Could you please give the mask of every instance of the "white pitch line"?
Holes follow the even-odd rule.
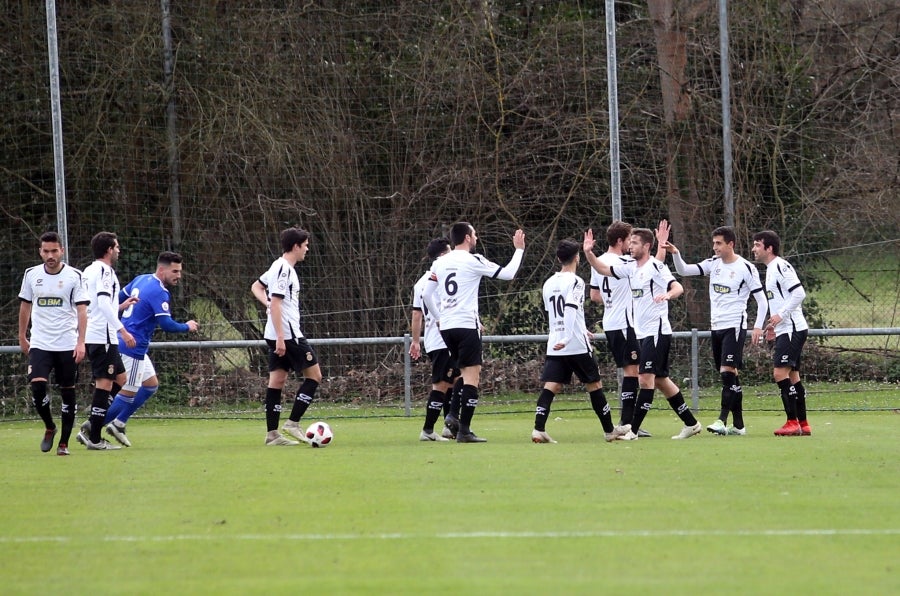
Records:
[[[515,532],[493,531],[459,532],[430,534],[416,533],[338,534],[189,534],[146,536],[110,536],[98,538],[105,542],[158,542],[239,540],[244,541],[306,541],[321,540],[334,541],[448,539],[524,539],[617,538],[713,537],[761,537],[784,536],[788,537],[867,536],[900,535],[900,528],[797,529],[758,530],[660,530],[541,532]],[[33,543],[65,543],[79,541],[82,537],[54,536],[0,536],[0,544]]]

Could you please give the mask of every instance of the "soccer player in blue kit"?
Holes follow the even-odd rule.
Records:
[[[121,320],[126,330],[134,336],[135,345],[130,347],[120,338],[119,349],[127,376],[126,383],[116,396],[106,414],[106,432],[127,448],[132,446],[125,432],[126,424],[131,415],[145,403],[158,389],[159,383],[153,364],[148,355],[150,341],[157,327],[171,333],[185,333],[197,331],[199,325],[194,319],[183,323],[172,319],[170,311],[170,294],[167,288],[177,285],[182,275],[182,256],[177,253],[166,251],[159,254],[155,273],[141,275],[132,280],[120,293],[120,302],[131,297],[138,301],[124,310]]]

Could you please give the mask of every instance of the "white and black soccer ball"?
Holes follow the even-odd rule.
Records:
[[[329,424],[321,420],[310,425],[306,431],[306,438],[310,445],[315,448],[324,447],[328,446],[333,441],[333,432]]]

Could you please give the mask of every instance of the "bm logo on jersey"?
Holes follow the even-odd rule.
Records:
[[[767,299],[770,300],[774,299],[774,292],[770,291],[771,290],[766,290],[765,294],[766,294]]]
[[[730,294],[732,289],[728,286],[720,284],[712,284],[713,289],[716,294]]]
[[[39,297],[36,302],[37,306],[42,307],[63,307],[63,299],[58,297]]]
[[[632,289],[632,297],[635,298],[642,298],[643,296],[643,289]]]

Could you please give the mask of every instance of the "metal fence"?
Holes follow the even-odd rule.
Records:
[[[430,368],[426,361],[413,362],[409,355],[410,335],[396,337],[330,338],[309,339],[319,352],[324,375],[322,397],[323,401],[397,407],[407,416],[412,415],[413,403],[426,395]],[[481,392],[483,396],[499,396],[512,393],[532,393],[539,388],[539,376],[547,335],[484,335],[486,363]],[[195,351],[188,358],[187,373],[183,375],[190,395],[189,400],[173,403],[173,408],[219,401],[214,394],[232,386],[224,379],[234,370],[209,368],[212,353],[231,350],[249,350],[263,355],[267,348],[263,340],[167,341],[150,343],[154,361],[160,362],[169,351]],[[692,409],[699,410],[702,389],[718,390],[718,377],[713,372],[708,344],[711,332],[694,329],[672,333],[674,340],[671,361],[672,376],[687,394],[689,389]],[[888,382],[886,387],[897,395],[900,407],[900,370],[900,327],[884,328],[810,329],[807,347],[814,350],[817,340],[884,336],[890,345],[884,350],[864,354],[870,364],[856,373],[856,380]],[[9,370],[18,366],[18,371],[3,376],[3,415],[20,414],[27,409],[28,400],[23,358],[17,346],[0,346],[0,356]],[[343,363],[329,362],[329,347],[386,346],[383,369],[394,371],[394,375],[379,376],[368,370],[358,371]],[[248,402],[260,401],[251,388],[256,387],[261,393],[266,381],[265,367],[244,370],[249,381],[225,400],[229,404],[246,406]],[[771,360],[768,352],[761,350],[745,356],[745,371],[753,383],[770,384]],[[815,364],[811,376],[804,366],[804,377],[819,381],[844,380],[841,367],[830,361]],[[605,349],[596,352],[609,387],[616,373]],[[339,394],[350,383],[362,380],[352,401]],[[184,388],[162,385],[162,394]],[[79,391],[79,400],[86,403],[89,391]],[[595,342],[602,348],[606,338],[597,334]],[[850,359],[845,350],[838,350],[839,358]],[[362,385],[366,379],[373,380],[369,386]],[[754,366],[762,372],[754,375]],[[383,385],[393,385],[393,391]],[[576,385],[571,391],[581,391]],[[161,375],[165,372],[156,364]]]

